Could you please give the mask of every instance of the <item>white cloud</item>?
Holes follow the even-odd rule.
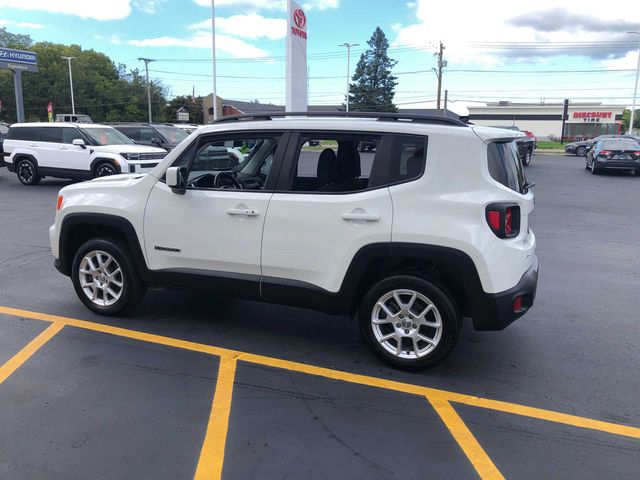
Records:
[[[243,7],[255,10],[277,10],[286,11],[287,4],[286,0],[215,0],[215,7]],[[338,8],[341,0],[307,0],[301,3],[305,10],[321,10],[334,9]],[[211,7],[211,0],[195,0],[196,4],[206,7]]]
[[[183,47],[201,49],[211,49],[211,33],[204,31],[197,31],[191,37],[185,38],[180,38],[168,36],[159,37],[140,40],[129,40],[127,44],[140,47]],[[237,58],[267,57],[269,53],[242,40],[222,34],[216,34],[216,49]]]
[[[285,10],[286,10],[286,0],[215,0],[215,7],[249,7],[253,9]],[[211,8],[211,0],[194,0],[199,5]]]
[[[96,40],[109,42],[107,43],[114,45],[120,45],[124,42],[123,41],[120,36],[116,34],[112,34],[107,36],[99,34],[97,34],[92,37]]]
[[[216,32],[251,39],[266,38],[270,40],[280,39],[286,37],[286,20],[278,18],[267,18],[255,13],[244,15],[235,15],[228,17],[216,17]],[[200,30],[211,29],[211,20],[207,19],[200,22],[188,26],[189,29]]]
[[[396,32],[400,31],[403,26],[403,24],[401,23],[394,23],[390,25],[392,26],[391,27],[392,31]]]
[[[32,29],[43,29],[45,25],[28,22],[16,21],[5,19],[0,19],[0,26],[5,26],[21,28]]]
[[[50,13],[58,13],[104,21],[105,20],[114,20],[126,18],[131,12],[130,0],[109,0],[108,2],[101,0],[0,0],[0,7],[24,10],[31,10],[42,11]]]
[[[580,42],[619,40],[624,37],[624,33],[597,31],[577,21],[572,25],[558,23],[554,29],[537,29],[535,22],[529,23],[514,20],[529,16],[533,21],[543,13],[559,12],[557,0],[538,0],[534,2],[511,3],[509,8],[504,8],[504,2],[500,0],[486,0],[482,2],[466,2],[462,5],[458,2],[435,2],[431,0],[415,0],[416,12],[416,22],[399,29],[393,43],[395,45],[411,45],[420,47],[432,52],[440,39],[445,45],[445,56],[452,62],[470,61],[485,64],[494,64],[508,59],[512,61],[520,55],[530,58],[536,54],[548,57],[550,50],[489,51],[474,47],[471,43],[484,42]],[[634,21],[640,24],[640,14],[631,14],[627,9],[598,9],[597,18],[603,21]],[[585,0],[565,0],[560,4],[569,15],[584,15],[585,7]],[[586,54],[604,53],[592,50]]]
[[[340,0],[309,0],[302,5],[305,10],[316,10],[337,9],[339,6]]]
[[[132,0],[133,6],[138,9],[146,13],[152,14],[156,13],[157,10],[160,4],[166,0]]]

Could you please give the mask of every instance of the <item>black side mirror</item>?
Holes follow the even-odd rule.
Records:
[[[154,137],[150,139],[151,143],[155,144],[159,146],[163,143],[161,139],[157,137]]]

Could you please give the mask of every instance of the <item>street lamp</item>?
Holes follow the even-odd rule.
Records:
[[[637,63],[634,89],[632,107],[630,115],[629,134],[633,134],[633,130],[634,118],[636,103],[638,83],[640,72],[640,46],[639,44],[638,53],[638,58]],[[631,31],[627,34],[633,34],[640,35],[640,31]]]
[[[350,99],[349,98],[350,76],[350,56],[351,48],[360,45],[357,43],[344,43],[338,46],[347,48],[347,76],[346,81],[347,79],[346,86],[346,112],[349,112]]]
[[[63,56],[60,58],[67,60],[68,64],[69,75],[70,87],[71,94],[72,112],[75,116],[75,104],[74,99],[73,82],[72,75],[71,60],[75,59],[76,57],[67,56]]]
[[[215,0],[211,0],[211,14],[212,36],[212,67],[213,81],[212,88],[213,86],[212,95],[213,121],[215,121],[218,119],[217,106],[216,83],[216,49],[215,36],[216,32],[215,25]]]

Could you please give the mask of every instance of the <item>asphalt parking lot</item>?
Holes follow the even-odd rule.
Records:
[[[54,269],[46,232],[52,221],[57,190],[67,183],[46,178],[39,187],[24,187],[5,169],[0,169],[0,460],[0,479],[168,478],[403,478],[492,478],[637,479],[640,468],[640,328],[637,311],[640,286],[640,224],[637,213],[640,200],[640,178],[622,174],[590,175],[581,158],[536,155],[526,173],[536,184],[536,209],[530,222],[537,235],[541,271],[536,304],[531,312],[502,332],[475,332],[467,322],[453,355],[437,367],[420,373],[399,372],[380,364],[362,344],[354,321],[299,309],[185,292],[151,292],[130,318],[103,318],[90,313],[77,299],[69,280]]]

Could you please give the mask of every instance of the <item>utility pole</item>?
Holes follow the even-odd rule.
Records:
[[[69,76],[70,85],[71,97],[72,110],[72,114],[75,114],[74,89],[73,91],[73,80],[72,75],[71,60],[75,59],[77,57],[67,56],[63,56],[60,58],[67,60],[68,64]]]
[[[439,43],[439,51],[433,55],[438,58],[437,68],[433,68],[436,74],[438,82],[437,89],[437,115],[441,115],[441,99],[442,79],[443,69],[447,66],[447,62],[443,58],[443,54],[445,48],[441,40]]]
[[[444,116],[447,117],[448,115],[447,111],[448,101],[448,91],[449,90],[445,89],[444,98]]]
[[[349,112],[350,102],[349,94],[350,86],[350,58],[351,48],[360,45],[357,43],[344,43],[338,46],[347,48],[347,61],[346,94],[346,112]]]
[[[635,111],[637,94],[639,75],[640,77],[640,46],[639,44],[638,53],[638,57],[636,69],[635,83],[634,90],[632,106],[630,114],[630,121],[628,134],[633,134],[633,128]],[[626,33],[640,35],[640,31],[632,31]]]
[[[149,76],[148,65],[149,63],[154,61],[153,59],[145,58],[138,58],[139,61],[143,61],[145,63],[146,77],[147,88],[148,104],[148,119],[149,123],[152,123],[152,119],[151,96],[151,92]]]
[[[218,118],[217,106],[216,79],[216,42],[215,38],[216,34],[215,21],[215,0],[211,0],[211,15],[212,37],[212,72],[213,76],[212,93],[213,120],[215,122]]]

